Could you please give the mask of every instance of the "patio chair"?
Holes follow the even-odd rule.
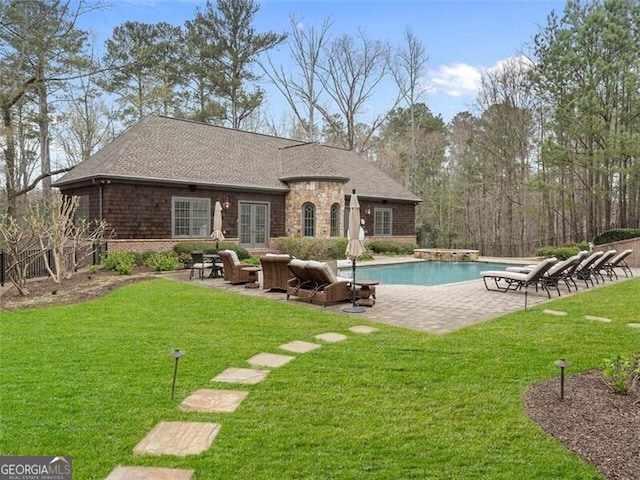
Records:
[[[310,260],[307,265],[307,270],[316,285],[315,293],[311,297],[311,301],[317,301],[323,304],[323,308],[328,303],[343,301],[352,299],[353,295],[351,288],[351,280],[337,277],[328,263]],[[375,287],[372,287],[372,295],[375,299]]]
[[[218,252],[223,264],[223,274],[224,280],[233,284],[244,284],[250,282],[249,272],[241,269],[249,265],[243,265],[239,260],[236,252],[232,250],[222,250]]]
[[[312,277],[307,268],[308,261],[297,259],[292,259],[287,266],[293,275],[287,282],[287,301],[292,296],[304,298],[311,300],[311,298],[315,292],[318,285]]]
[[[602,251],[593,252],[583,260],[576,270],[574,275],[576,279],[583,280],[588,289],[589,285],[594,286],[593,275],[591,268],[594,262],[599,258],[605,253]]]
[[[541,280],[546,283],[547,287],[554,287],[560,297],[559,282],[563,281],[570,293],[572,284],[577,292],[577,285],[574,281],[573,276],[580,263],[589,253],[584,249],[577,254],[563,261],[555,263],[544,275]],[[527,273],[534,269],[537,265],[527,265],[522,267],[509,267],[505,270],[513,272]]]
[[[617,281],[618,279],[617,273],[615,272],[615,268],[621,268],[624,273],[626,278],[630,276],[633,277],[633,274],[630,268],[626,262],[626,258],[634,251],[631,249],[627,249],[614,256],[610,261],[603,263],[603,268],[611,280],[614,275]]]
[[[603,273],[604,269],[604,265],[612,259],[617,254],[617,250],[608,250],[602,255],[593,262],[590,268],[592,276],[595,280],[598,285],[601,279],[603,284],[605,282]]]
[[[262,266],[263,278],[262,288],[272,291],[276,290],[287,291],[287,281],[294,276],[290,269],[287,267],[292,258],[287,254],[268,254],[259,258]]]
[[[190,272],[190,280],[193,278],[194,272],[198,271],[198,275],[200,279],[204,279],[204,273],[205,271],[214,267],[213,263],[205,262],[204,257],[204,252],[201,250],[191,251],[191,258],[192,260]]]
[[[551,297],[547,284],[543,281],[542,276],[558,261],[554,256],[541,261],[528,273],[505,270],[499,271],[485,271],[481,272],[484,284],[487,290],[496,290],[504,292],[511,290],[515,291],[524,289],[525,293],[525,309],[527,305],[528,286],[534,285],[537,291],[539,285],[545,291],[550,299]],[[496,289],[489,288],[487,282],[487,278],[493,280]]]

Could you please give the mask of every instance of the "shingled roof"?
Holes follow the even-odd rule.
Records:
[[[66,187],[99,179],[120,179],[138,182],[191,184],[227,188],[285,192],[289,190],[287,180],[328,179],[345,182],[345,193],[356,189],[360,196],[420,202],[418,197],[355,153],[342,149],[311,143],[242,131],[156,115],[150,115],[128,129],[103,148],[78,165],[53,184],[58,187]]]

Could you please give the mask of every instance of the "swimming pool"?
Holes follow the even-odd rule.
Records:
[[[495,263],[469,262],[437,262],[425,261],[423,262],[413,262],[384,265],[371,265],[371,266],[356,264],[356,278],[376,280],[383,284],[425,285],[429,286],[460,282],[469,280],[480,279],[480,271],[493,270],[502,270],[511,265]],[[338,272],[341,277],[351,278],[352,270],[344,268]]]

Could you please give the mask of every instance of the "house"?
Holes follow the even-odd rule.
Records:
[[[323,145],[253,133],[152,114],[128,129],[99,151],[53,183],[64,195],[74,195],[80,198],[79,215],[89,219],[104,219],[114,231],[118,248],[134,251],[169,249],[178,241],[210,238],[215,201],[219,201],[223,207],[223,229],[225,237],[248,249],[269,249],[273,238],[288,236],[327,238],[346,235],[349,197],[354,189],[358,195],[367,238],[415,242],[415,207],[422,200],[354,152]]]

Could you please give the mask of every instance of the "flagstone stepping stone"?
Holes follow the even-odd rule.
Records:
[[[212,381],[226,382],[229,383],[254,384],[259,383],[265,379],[270,371],[271,370],[253,369],[230,367],[212,379]]]
[[[598,321],[606,323],[611,323],[612,321],[613,320],[603,317],[594,316],[586,315],[585,318],[587,320],[591,320]]]
[[[640,323],[629,323],[628,326],[630,326],[632,328],[640,328]]]
[[[567,312],[554,310],[546,309],[542,311],[544,313],[557,316],[566,316],[567,314]]]
[[[105,480],[189,480],[193,477],[194,470],[189,470],[166,468],[129,466],[117,466],[109,475]]]
[[[279,348],[288,351],[296,353],[306,353],[321,347],[321,345],[315,343],[300,341],[293,341],[286,344],[280,345]]]
[[[349,330],[355,333],[357,333],[368,334],[378,330],[379,329],[372,327],[363,325],[359,325],[357,326],[353,326],[349,328]]]
[[[174,455],[183,457],[185,456],[199,454],[208,449],[219,432],[221,425],[216,423],[194,422],[179,422],[161,421],[149,432],[145,438],[134,447],[133,453],[137,455]]]
[[[255,367],[263,367],[276,368],[284,365],[288,363],[296,357],[287,355],[267,353],[260,353],[247,360],[249,364]]]
[[[322,340],[326,342],[333,343],[343,341],[347,338],[345,335],[337,333],[329,332],[327,333],[319,334],[314,337],[321,340]]]
[[[245,398],[249,392],[245,391],[218,390],[212,389],[200,389],[189,395],[179,406],[182,411],[189,412],[224,413],[234,412]]]

